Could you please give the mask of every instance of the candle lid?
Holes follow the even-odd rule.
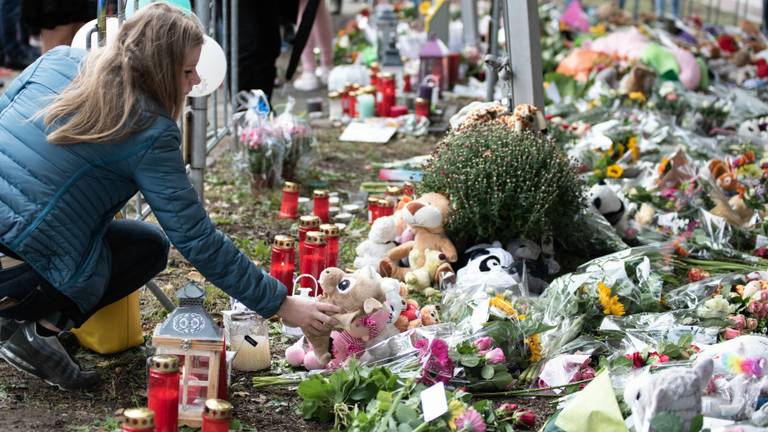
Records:
[[[147,408],[130,408],[123,411],[123,426],[128,426],[134,429],[150,429],[154,430],[154,420],[153,422],[154,415],[153,411]]]
[[[299,186],[297,183],[291,182],[286,181],[283,186],[282,190],[286,192],[298,192],[299,190]]]
[[[394,207],[394,203],[388,200],[383,199],[379,199],[377,204],[381,207],[389,208],[390,207]]]
[[[177,372],[179,369],[179,360],[177,356],[173,355],[156,355],[150,358],[150,369],[153,370],[164,373],[168,373]]]
[[[209,399],[205,401],[204,412],[205,417],[212,419],[227,419],[231,417],[231,413],[233,409],[233,405],[229,402],[225,400],[219,399]]]
[[[427,100],[423,98],[417,98],[414,103],[417,104],[426,104],[427,102]]]
[[[380,198],[375,196],[373,196],[368,198],[368,203],[369,207],[372,205],[377,205]]]
[[[328,92],[328,97],[331,99],[339,98],[340,97],[340,93],[338,91]]]
[[[385,72],[380,75],[382,79],[387,80],[392,80],[394,79],[394,75],[393,74],[389,72]]]
[[[321,245],[326,244],[325,234],[319,231],[314,231],[307,233],[306,240],[305,239],[306,244]]]
[[[320,226],[320,231],[324,234],[326,238],[331,237],[338,237],[340,233],[339,227],[337,225],[333,224],[324,224]]]
[[[363,88],[363,91],[368,94],[375,94],[376,92],[376,87],[370,85]]]
[[[295,244],[295,240],[291,237],[286,235],[276,235],[273,242],[273,246],[280,248],[285,248],[289,249],[293,248]]]
[[[314,215],[310,215],[308,216],[304,216],[300,217],[300,227],[308,228],[312,228],[317,227],[320,225],[321,221],[319,217]]]
[[[401,195],[402,191],[400,187],[396,186],[388,186],[386,190],[386,195],[394,196],[398,196]]]
[[[347,213],[356,213],[360,211],[360,205],[356,204],[346,204],[342,206],[342,210]]]
[[[313,195],[314,198],[325,198],[329,197],[329,192],[326,190],[314,190]]]

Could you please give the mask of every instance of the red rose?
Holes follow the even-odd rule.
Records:
[[[709,273],[700,268],[691,268],[688,273],[688,279],[689,283],[697,282],[710,277]]]
[[[516,412],[514,416],[514,425],[526,429],[531,429],[535,426],[536,420],[535,414],[531,410],[523,409]]]
[[[642,353],[637,352],[630,354],[626,354],[625,357],[633,362],[633,367],[636,368],[640,368],[644,367],[646,363],[646,358],[645,360],[641,354]]]

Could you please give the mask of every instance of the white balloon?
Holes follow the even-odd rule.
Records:
[[[82,26],[77,32],[73,39],[71,46],[77,48],[86,49],[86,41],[87,35],[96,25],[96,19],[94,19]],[[115,17],[107,17],[107,33],[106,38],[107,44],[111,43],[116,39],[119,29],[118,19]],[[94,48],[98,47],[98,33],[94,32],[91,36],[91,48]]]
[[[192,97],[197,97],[206,96],[212,93],[223,83],[227,70],[227,65],[226,56],[220,45],[211,37],[205,35],[200,57],[197,67],[197,71],[201,80],[200,84],[194,86],[189,94]]]

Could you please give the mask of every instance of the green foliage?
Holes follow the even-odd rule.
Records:
[[[689,429],[685,430],[683,419],[671,412],[662,412],[651,419],[651,426],[654,430],[668,432],[699,432],[703,426],[703,417],[699,415],[693,418]]]
[[[445,193],[451,200],[453,208],[447,226],[450,238],[471,242],[499,240],[505,242],[518,237],[539,238],[542,234],[552,232],[556,238],[572,236],[574,217],[586,206],[584,196],[584,183],[577,177],[575,164],[560,150],[556,143],[546,136],[525,131],[516,133],[501,125],[488,123],[475,126],[467,130],[451,133],[436,147],[432,159],[425,169],[422,185],[423,190]]]

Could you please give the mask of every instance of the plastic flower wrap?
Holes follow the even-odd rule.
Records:
[[[286,149],[283,164],[283,177],[289,180],[297,180],[303,176],[309,164],[311,152],[314,142],[314,136],[308,122],[304,119],[294,114],[295,106],[295,99],[289,96],[284,111],[274,119],[274,126],[275,132],[278,133],[286,144]]]
[[[241,93],[240,98],[247,109],[244,115],[240,116],[240,130],[239,141],[245,145],[249,170],[252,180],[252,186],[257,189],[265,187],[272,187],[282,182],[283,164],[286,153],[286,144],[278,130],[274,127],[270,112],[270,108],[265,94],[259,90],[255,90],[248,93]]]

